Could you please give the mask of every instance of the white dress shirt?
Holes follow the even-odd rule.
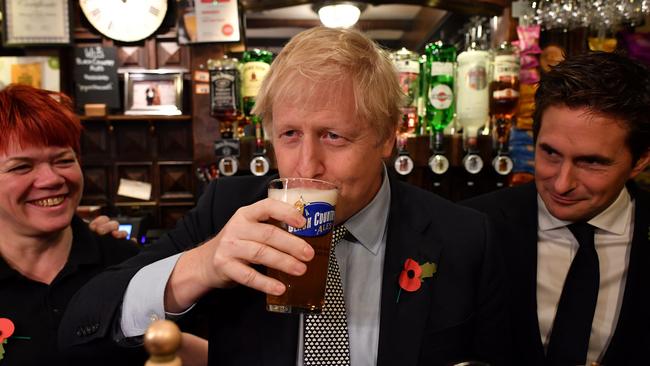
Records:
[[[586,365],[600,361],[612,337],[616,327],[623,297],[628,267],[633,229],[634,205],[625,187],[614,202],[604,211],[587,222],[595,227],[595,247],[599,257],[600,285],[589,343],[589,348]],[[565,280],[579,244],[567,227],[570,222],[560,220],[552,216],[538,194],[538,249],[537,272],[537,311],[541,337],[545,350],[548,345],[555,316]]]

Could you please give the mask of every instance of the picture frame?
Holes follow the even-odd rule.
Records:
[[[148,71],[124,72],[124,107],[126,115],[182,115],[183,76],[182,72],[165,70],[146,70]]]
[[[2,4],[3,23],[2,28],[4,45],[8,47],[20,47],[34,45],[71,45],[71,31],[70,0],[43,0],[35,1],[13,0],[4,0]]]

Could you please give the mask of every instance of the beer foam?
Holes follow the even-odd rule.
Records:
[[[336,205],[338,193],[336,189],[322,190],[310,188],[300,188],[278,189],[272,188],[268,190],[268,197],[277,200],[293,204],[301,200],[305,201],[305,203],[318,202],[325,202],[334,206]]]

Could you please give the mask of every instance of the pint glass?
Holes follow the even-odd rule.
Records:
[[[331,183],[319,180],[302,178],[281,178],[269,182],[268,194],[269,198],[289,203],[302,213],[306,220],[305,226],[301,228],[294,228],[283,223],[273,222],[290,233],[300,236],[312,246],[315,252],[315,256],[311,261],[306,263],[307,267],[306,273],[301,276],[293,276],[271,268],[267,269],[267,274],[285,284],[286,290],[284,294],[280,296],[267,295],[267,311],[284,313],[311,312],[317,313],[321,311],[324,301],[329,257],[336,202],[338,193],[336,186]]]

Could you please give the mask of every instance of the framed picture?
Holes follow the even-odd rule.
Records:
[[[130,115],[178,115],[182,114],[182,100],[183,84],[182,73],[177,71],[153,70],[152,71],[124,72],[125,98],[125,114]]]
[[[55,45],[70,44],[71,40],[70,13],[70,0],[43,0],[35,1],[13,0],[4,0],[3,5],[3,37],[5,46],[48,45]]]

